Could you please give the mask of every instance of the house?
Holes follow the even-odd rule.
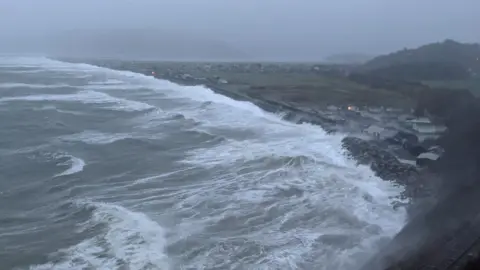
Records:
[[[367,128],[363,130],[363,134],[364,133],[374,137],[378,139],[383,138],[392,137],[395,135],[396,131],[392,130],[377,126],[378,125],[372,125]]]
[[[413,129],[420,133],[427,134],[436,134],[444,132],[447,128],[443,125],[435,124],[430,121],[431,120],[426,117],[422,117],[414,119],[408,120],[406,121],[411,125],[412,129]]]

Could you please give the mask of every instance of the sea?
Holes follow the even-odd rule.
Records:
[[[152,269],[192,270],[249,269],[353,270],[358,268],[401,229],[406,221],[406,209],[391,207],[403,188],[378,178],[367,166],[359,166],[342,150],[341,141],[345,134],[328,134],[318,126],[286,122],[280,115],[268,113],[248,102],[240,102],[218,94],[203,86],[184,86],[129,71],[119,71],[87,64],[63,62],[43,57],[1,56],[0,61],[0,269],[62,270],[99,269],[145,270]]]

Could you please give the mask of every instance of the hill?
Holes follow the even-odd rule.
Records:
[[[413,49],[406,49],[386,55],[379,56],[369,61],[360,67],[360,71],[368,74],[395,79],[419,81],[428,80],[463,80],[480,75],[480,44],[469,44],[461,43],[451,40],[446,40],[442,42],[429,44]]]

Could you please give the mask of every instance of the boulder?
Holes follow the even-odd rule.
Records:
[[[427,149],[421,145],[419,144],[411,144],[407,142],[405,142],[402,146],[408,153],[415,157],[417,157],[423,153],[427,152]]]
[[[414,145],[418,144],[419,140],[417,136],[414,134],[403,131],[399,131],[393,136],[385,139],[385,141],[392,144],[403,145],[406,143],[413,145]]]
[[[360,164],[368,164],[376,174],[376,175],[385,180],[392,180],[403,184],[407,184],[411,182],[413,177],[415,177],[417,173],[415,166],[414,166],[400,162],[393,154],[377,144],[373,141],[368,141],[354,137],[347,137],[342,140],[343,147],[348,150],[351,156]]]
[[[394,136],[386,138],[384,141],[389,144],[392,145],[396,145],[400,146],[408,152],[411,156],[416,157],[421,154],[427,151],[427,149],[424,145],[420,143],[418,137],[414,134],[403,131],[398,131]]]

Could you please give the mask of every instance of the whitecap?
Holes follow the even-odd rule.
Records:
[[[125,99],[114,97],[102,92],[100,92],[89,90],[83,90],[85,91],[80,91],[74,94],[46,94],[32,95],[20,96],[8,97],[0,98],[0,102],[23,101],[54,101],[75,102],[79,102],[87,104],[114,104],[107,108],[111,108],[109,109],[131,112],[134,111],[140,111],[149,110],[155,107],[146,103]]]
[[[65,165],[69,166],[69,168],[61,173],[55,175],[54,177],[57,177],[70,175],[83,171],[83,170],[85,166],[85,161],[80,158],[70,155],[65,155],[64,157],[68,158],[68,160],[57,165],[65,166]]]
[[[87,130],[82,132],[63,136],[57,138],[61,141],[72,142],[83,142],[88,144],[97,145],[109,144],[114,142],[128,138],[132,138],[132,135],[125,133],[104,133],[96,131]]]
[[[191,167],[219,169],[205,184],[193,190],[185,190],[169,212],[190,217],[180,222],[172,233],[173,241],[187,241],[186,237],[192,235],[201,237],[209,227],[224,221],[237,220],[252,222],[255,218],[265,222],[241,237],[268,250],[262,259],[251,263],[261,269],[300,267],[302,263],[322,260],[331,264],[317,265],[319,269],[327,269],[324,265],[339,266],[352,257],[371,250],[377,240],[382,237],[391,237],[401,229],[404,224],[406,215],[403,209],[393,210],[392,205],[393,199],[401,193],[402,188],[380,179],[366,166],[358,166],[344,155],[341,144],[342,135],[329,135],[319,128],[307,124],[297,125],[284,121],[276,115],[265,112],[251,103],[235,101],[201,86],[186,87],[128,71],[116,71],[84,64],[63,63],[46,59],[24,60],[20,65],[39,67],[49,70],[85,72],[104,75],[143,87],[150,88],[170,99],[190,102],[185,106],[180,106],[176,112],[205,126],[219,127],[252,132],[260,136],[241,140],[227,139],[216,145],[187,152],[187,158],[183,161]],[[159,226],[141,214],[137,215],[121,207],[109,205],[97,205],[93,221],[107,220],[107,233],[85,241],[65,251],[66,256],[63,262],[42,269],[82,268],[79,266],[116,269],[119,256],[133,269],[151,261],[149,257],[141,257],[140,252],[162,251],[157,258],[165,258],[163,251],[165,240],[163,236],[157,239]],[[216,259],[229,260],[233,253],[222,244],[198,253],[187,265],[193,269],[209,266],[218,267]],[[122,134],[91,134],[87,132],[62,139],[84,141],[90,143],[109,143],[130,135]],[[351,237],[358,243],[354,248],[340,250],[334,247],[322,246],[321,236],[332,236]],[[272,157],[303,157],[301,166],[292,166],[288,164],[274,164],[269,167],[257,162]],[[143,237],[148,229],[141,229],[143,223],[153,230],[153,237],[133,246],[124,236]],[[215,205],[216,210],[204,209],[201,216],[193,216],[187,213],[199,205]],[[231,223],[232,228],[216,226],[212,231],[239,229],[245,222]],[[110,244],[109,256],[100,258],[94,255],[98,252],[103,255],[106,249],[100,245],[102,241]],[[158,180],[157,177],[137,180],[133,185],[139,185]],[[331,214],[324,221],[317,216],[320,210]],[[224,242],[234,241],[230,237],[217,236]],[[379,226],[375,232],[365,230],[369,226]],[[306,225],[300,222],[306,219],[316,219]],[[192,232],[179,231],[190,227]],[[159,114],[148,117],[165,117]],[[290,193],[301,194],[294,197]],[[258,167],[246,167],[253,164]],[[128,255],[125,248],[131,251]]]
[[[170,264],[169,259],[164,250],[166,245],[165,232],[161,226],[143,213],[135,212],[118,205],[102,203],[80,202],[78,207],[94,207],[92,218],[85,224],[81,224],[80,230],[91,230],[99,225],[106,225],[105,231],[94,237],[83,241],[78,244],[65,249],[60,250],[51,256],[56,258],[54,262],[47,263],[42,265],[35,265],[30,267],[31,270],[47,270],[114,269],[129,269],[133,270],[154,269],[161,269],[166,270],[170,269]]]
[[[121,80],[115,79],[107,79],[103,81],[92,81],[87,84],[91,85],[115,85],[124,84],[125,82]]]
[[[0,88],[32,88],[36,89],[51,88],[57,88],[74,87],[66,84],[37,84],[17,83],[0,83]]]

